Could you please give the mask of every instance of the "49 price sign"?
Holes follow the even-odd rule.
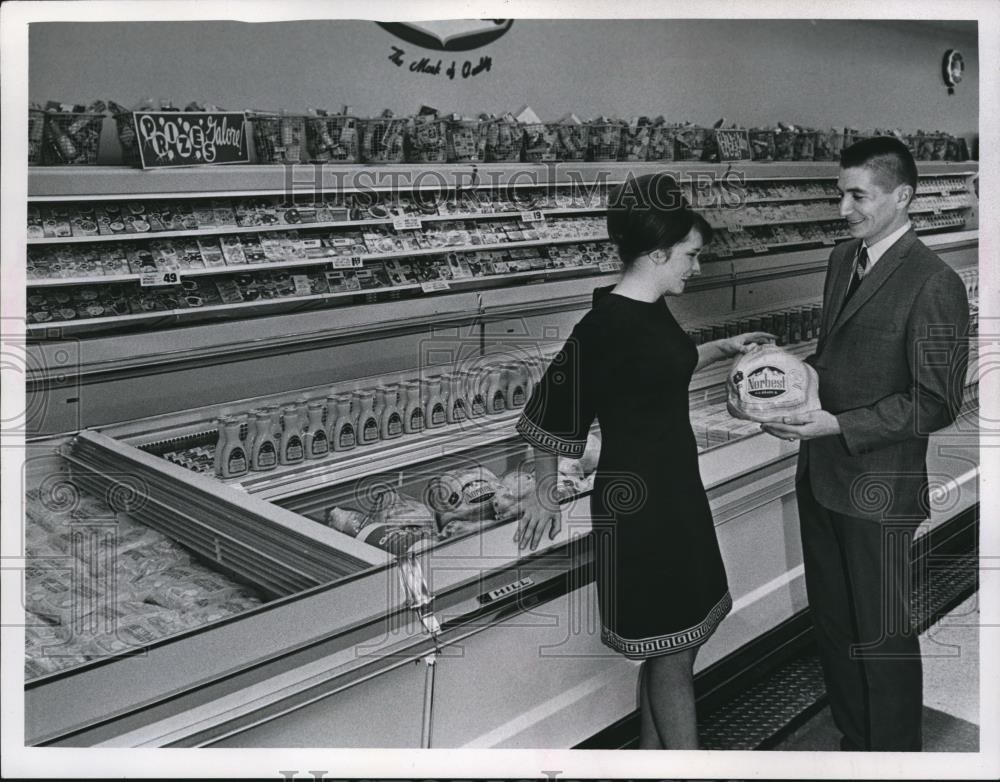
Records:
[[[175,285],[181,284],[179,272],[171,271],[143,270],[140,275],[140,286],[145,287]]]

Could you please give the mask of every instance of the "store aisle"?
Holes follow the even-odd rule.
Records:
[[[921,650],[924,657],[924,750],[928,752],[974,752],[979,750],[979,607],[977,592],[939,620],[921,636]],[[780,751],[834,751],[838,750],[839,734],[833,724],[829,708],[825,708],[774,748]]]

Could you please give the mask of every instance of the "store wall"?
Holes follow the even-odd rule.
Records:
[[[948,131],[974,140],[978,125],[978,49],[974,23],[947,23],[939,28],[924,22],[769,20],[518,20],[501,39],[472,52],[438,53],[401,41],[374,23],[324,21],[254,24],[229,22],[36,24],[30,30],[29,90],[32,101],[112,99],[129,106],[144,98],[169,98],[181,104],[196,100],[235,109],[253,108],[299,110],[351,106],[356,113],[369,114],[388,108],[407,114],[423,103],[457,113],[500,112],[529,104],[546,120],[574,110],[582,119],[597,115],[663,114],[671,120],[711,123],[723,116],[749,126],[782,120],[813,126],[871,126]],[[966,59],[965,79],[950,97],[940,77],[941,58],[947,48],[960,48]],[[423,57],[444,61],[438,75],[409,71],[410,63]],[[477,66],[484,55],[491,59],[490,68],[463,79],[460,68],[466,60]],[[404,51],[398,66],[389,60],[394,44]],[[444,73],[453,59],[458,69],[453,80]]]

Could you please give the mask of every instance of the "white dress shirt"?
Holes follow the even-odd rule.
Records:
[[[866,268],[861,275],[861,279],[868,274],[869,274],[876,263],[890,248],[894,244],[911,228],[911,224],[908,219],[905,224],[887,236],[871,245],[863,243],[867,250],[869,260]],[[855,260],[855,274],[859,271]]]

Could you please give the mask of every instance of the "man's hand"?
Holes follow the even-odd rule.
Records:
[[[776,437],[786,440],[805,440],[840,434],[841,430],[837,418],[827,411],[819,410],[807,412],[796,416],[784,416],[779,420],[762,424],[762,430]]]

